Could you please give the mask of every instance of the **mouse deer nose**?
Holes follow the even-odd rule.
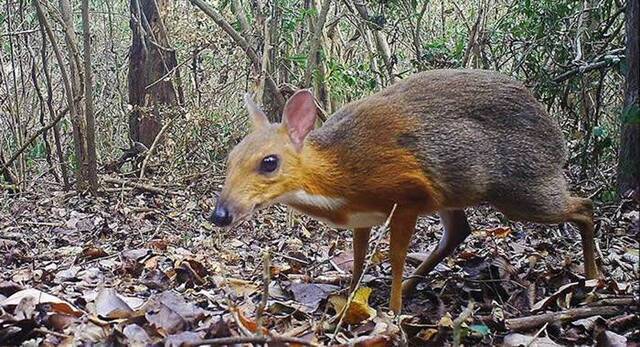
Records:
[[[218,227],[224,227],[230,225],[233,219],[233,218],[228,208],[222,203],[218,202],[216,206],[209,219]]]

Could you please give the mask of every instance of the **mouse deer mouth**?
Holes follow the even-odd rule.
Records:
[[[234,228],[246,221],[257,211],[262,208],[262,204],[254,204],[253,206],[246,210],[246,211],[239,214],[235,217],[233,223],[228,227],[230,228]]]

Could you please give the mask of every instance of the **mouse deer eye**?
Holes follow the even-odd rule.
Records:
[[[275,155],[269,155],[265,157],[264,157],[261,162],[259,167],[259,171],[262,173],[271,173],[275,171],[278,167],[279,163],[279,158]]]

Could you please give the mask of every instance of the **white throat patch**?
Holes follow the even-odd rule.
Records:
[[[335,210],[345,205],[346,201],[342,198],[337,198],[324,196],[320,195],[310,194],[303,190],[299,190],[285,194],[278,199],[278,202],[281,202],[285,204],[295,204],[325,209],[330,211]]]

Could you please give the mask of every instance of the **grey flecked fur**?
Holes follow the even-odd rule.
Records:
[[[487,201],[511,218],[543,222],[562,222],[568,209],[569,197],[562,171],[567,156],[563,136],[557,124],[547,113],[543,107],[521,83],[496,72],[481,70],[435,70],[417,74],[403,80],[376,94],[345,106],[334,114],[325,125],[311,134],[310,140],[320,145],[332,146],[337,142],[349,149],[344,155],[343,165],[348,165],[350,170],[367,170],[367,164],[357,162],[361,156],[350,154],[363,150],[367,139],[381,139],[390,135],[384,122],[366,123],[370,113],[383,108],[390,114],[389,124],[395,121],[392,117],[406,117],[419,126],[400,134],[394,134],[396,143],[414,153],[428,176],[437,178],[445,195],[445,208],[461,208]]]

